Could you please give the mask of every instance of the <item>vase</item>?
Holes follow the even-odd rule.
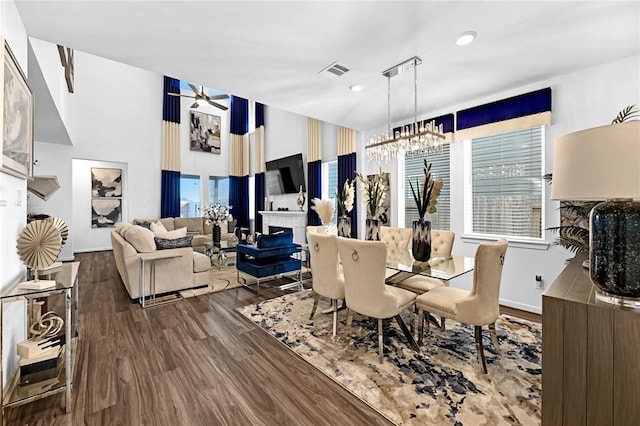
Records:
[[[412,222],[412,252],[413,256],[416,261],[425,261],[429,260],[431,252],[431,223],[422,219]]]
[[[366,219],[365,228],[365,240],[377,241],[380,240],[379,234],[380,222],[378,219]]]
[[[338,217],[337,230],[337,232],[338,236],[347,238],[351,238],[351,218],[345,215]]]
[[[300,188],[297,198],[297,204],[299,208],[299,211],[304,211],[303,208],[306,200],[304,194],[302,187],[301,185]]]
[[[221,229],[219,225],[214,224],[213,227],[212,233],[212,237],[213,245],[218,248],[222,247],[221,246]]]

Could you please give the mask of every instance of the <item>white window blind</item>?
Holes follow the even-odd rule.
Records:
[[[426,213],[425,220],[430,220],[432,229],[450,230],[450,144],[444,144],[441,153],[431,154],[427,156],[427,161],[432,164],[431,171],[433,179],[442,178],[444,184],[436,205],[436,213],[432,214]],[[412,222],[419,219],[418,210],[414,200],[409,181],[416,187],[416,179],[418,182],[424,177],[423,166],[424,168],[423,157],[407,157],[404,161],[404,170],[405,174],[404,185],[405,211],[405,227],[411,227]]]
[[[338,193],[338,173],[337,160],[326,162],[322,163],[322,199],[336,199],[336,193]],[[334,208],[334,214],[331,220],[331,224],[336,225],[337,223],[337,217],[339,213],[337,202]]]
[[[544,128],[541,126],[528,129],[472,139],[470,146],[470,169],[466,171],[468,178],[465,190],[465,233],[534,238],[542,238],[543,218],[543,153]]]

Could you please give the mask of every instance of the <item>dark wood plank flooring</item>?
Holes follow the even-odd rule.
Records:
[[[237,313],[234,308],[281,295],[279,290],[261,290],[260,295],[243,288],[234,289],[142,310],[139,305],[131,302],[118,275],[111,251],[75,254],[80,263],[80,333],[73,390],[72,413],[64,415],[63,396],[56,395],[27,405],[6,410],[9,425],[315,425],[389,425],[389,421]],[[506,308],[507,313],[538,321],[540,317]]]

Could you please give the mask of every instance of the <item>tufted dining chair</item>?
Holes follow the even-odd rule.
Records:
[[[409,228],[405,228],[382,226],[379,231],[380,240],[386,244],[387,248],[387,258],[401,258],[406,257],[410,250],[412,235],[412,230]],[[385,279],[388,279],[399,274],[399,272],[388,267],[385,272]]]
[[[411,318],[416,295],[412,292],[384,284],[387,245],[381,241],[365,241],[338,237],[338,250],[344,268],[345,290],[345,301],[349,311],[347,323],[349,329],[354,312],[378,319],[378,339],[379,361],[383,362],[383,319],[395,318],[410,344],[414,350],[419,350],[411,334],[400,315],[404,309],[408,309]]]
[[[483,372],[487,373],[482,342],[482,327],[488,325],[494,348],[499,352],[498,344],[495,329],[495,322],[499,314],[499,295],[503,265],[508,244],[506,240],[502,239],[496,242],[481,243],[476,250],[474,267],[473,286],[471,291],[445,286],[433,289],[417,297],[416,304],[418,311],[420,327],[419,332],[419,344],[422,344],[425,316],[432,313],[464,323],[475,326],[475,336],[478,359],[482,366]]]
[[[314,302],[309,321],[314,317],[318,304],[320,296],[328,298],[332,301],[333,311],[333,322],[332,335],[335,336],[337,332],[337,328],[338,300],[345,300],[345,283],[338,262],[337,235],[309,232],[307,232],[307,238],[311,255],[312,287],[313,285]]]

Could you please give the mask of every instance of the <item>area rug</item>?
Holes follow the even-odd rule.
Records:
[[[181,291],[179,293],[182,298],[196,297],[202,295],[226,290],[240,287],[241,285],[237,280],[237,272],[235,266],[218,268],[214,266],[209,273],[209,285],[194,289],[190,289]]]
[[[395,322],[389,321],[385,324],[384,362],[379,364],[377,349],[377,321],[355,314],[352,329],[345,333],[346,311],[340,312],[338,334],[334,339],[331,335],[331,315],[317,314],[312,323],[307,320],[314,302],[309,291],[302,291],[248,306],[237,308],[239,312],[345,388],[396,424],[409,425],[487,425],[510,424],[536,425],[541,423],[541,328],[539,324],[504,315],[499,316],[496,326],[502,355],[498,355],[491,344],[488,332],[484,335],[488,375],[483,374],[476,357],[473,328],[450,320],[444,332],[432,326],[418,354],[409,348],[405,337]]]

